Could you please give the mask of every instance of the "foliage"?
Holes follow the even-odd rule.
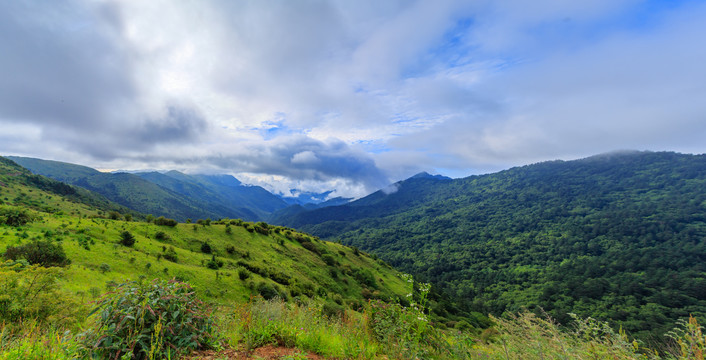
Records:
[[[167,260],[176,263],[178,262],[178,255],[175,250],[173,246],[169,246],[164,252],[162,256]]]
[[[126,230],[127,231],[122,231],[120,235],[120,244],[124,246],[131,247],[133,246],[135,242],[135,238],[130,232]]]
[[[71,300],[61,296],[58,290],[58,279],[64,274],[60,268],[45,268],[34,265],[30,266],[26,261],[19,261],[6,261],[0,265],[0,324],[19,324],[24,320],[31,320],[39,323],[60,324],[75,321],[75,312],[81,310]]]
[[[153,220],[155,225],[166,226],[175,227],[178,223],[176,220],[168,218],[163,217],[165,216],[161,216]]]
[[[91,355],[106,358],[119,358],[123,356],[139,359],[167,358],[187,353],[191,350],[215,346],[215,330],[210,311],[203,302],[197,299],[192,288],[187,284],[175,280],[169,281],[156,280],[147,285],[133,282],[118,285],[116,289],[99,300],[94,311],[96,323],[96,327],[85,334]]]
[[[160,241],[167,241],[170,239],[169,235],[162,231],[157,231],[159,232],[155,233],[155,239],[159,240]]]
[[[201,252],[206,254],[210,254],[212,253],[212,249],[209,243],[208,242],[204,242],[201,246],[200,251],[201,249]]]
[[[213,255],[211,259],[206,263],[206,267],[207,267],[210,269],[218,270],[219,269],[224,265],[223,261],[220,260],[215,257],[215,255]]]
[[[29,222],[33,221],[34,217],[25,209],[17,207],[0,206],[0,224],[3,224],[11,226],[18,227],[26,224]]]
[[[399,183],[395,193],[378,192],[349,204],[302,213],[289,219],[288,224],[324,237],[372,251],[393,266],[434,284],[443,294],[430,294],[434,301],[432,313],[462,315],[474,326],[480,325],[468,315],[474,312],[498,316],[506,312],[543,309],[560,323],[571,322],[570,313],[611,321],[615,329],[620,327],[643,340],[660,339],[675,319],[706,314],[706,247],[702,240],[706,233],[706,156],[648,152],[604,155],[575,161],[553,161],[515,168],[497,173],[452,180],[423,177],[412,178]]]
[[[41,265],[45,267],[56,266],[67,266],[72,262],[67,257],[61,244],[55,243],[50,240],[34,240],[26,244],[15,246],[8,246],[3,256],[8,260],[16,260],[25,259],[31,264]]]

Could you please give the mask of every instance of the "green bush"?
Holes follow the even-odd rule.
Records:
[[[131,247],[135,244],[135,239],[133,235],[128,231],[122,231],[121,233],[120,244],[124,246]]]
[[[166,260],[170,261],[175,263],[178,262],[178,256],[175,250],[171,245],[170,247],[165,250],[163,256]]]
[[[264,299],[269,300],[279,296],[279,294],[277,290],[272,286],[266,283],[262,282],[258,284],[257,289],[258,294],[262,296]]]
[[[166,226],[175,227],[178,223],[177,221],[173,219],[165,218],[164,216],[160,216],[154,220],[155,225]]]
[[[170,239],[169,235],[162,231],[160,231],[155,234],[155,239],[159,240],[160,241],[167,241]]]
[[[91,357],[118,359],[123,358],[145,359],[174,358],[200,348],[209,348],[215,345],[215,330],[210,311],[203,302],[196,298],[193,290],[188,284],[174,280],[166,281],[155,279],[151,284],[142,284],[132,282],[118,285],[115,290],[98,301],[97,306],[92,313],[96,317],[97,327],[88,331],[85,336]]]
[[[250,272],[246,269],[239,269],[238,271],[238,275],[240,280],[245,280],[249,278],[250,276]]]
[[[28,213],[25,209],[13,207],[0,207],[0,224],[3,224],[11,226],[18,227],[26,224],[34,220],[34,217]]]
[[[31,264],[41,265],[45,267],[58,266],[67,266],[72,262],[67,258],[62,246],[59,244],[54,243],[49,240],[35,240],[29,243],[13,247],[14,246],[8,246],[3,256],[7,260],[15,260],[24,259]]]
[[[209,243],[208,242],[204,242],[201,246],[200,250],[202,251],[200,252],[207,254],[211,254],[213,250]]]
[[[344,312],[344,308],[340,305],[334,302],[325,302],[322,308],[322,314],[327,317],[330,318],[341,318]]]
[[[18,261],[7,261],[0,264],[0,325],[0,334],[3,327],[7,326],[9,329],[25,320],[31,320],[43,324],[47,323],[59,325],[75,321],[76,312],[81,310],[80,306],[72,302],[60,293],[58,281],[62,276],[63,269],[41,267],[36,265],[31,266],[24,260]]]
[[[211,259],[206,263],[206,267],[210,269],[218,270],[219,269],[224,265],[224,262],[220,260],[219,260],[213,255]]]

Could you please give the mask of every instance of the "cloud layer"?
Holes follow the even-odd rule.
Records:
[[[157,168],[230,173],[281,192],[295,187],[304,191],[339,190],[334,195],[359,196],[423,170],[461,176],[549,159],[581,157],[617,149],[705,151],[706,119],[706,52],[699,37],[706,32],[706,5],[696,1],[659,2],[634,0],[577,2],[535,1],[530,8],[524,1],[298,1],[264,2],[76,1],[58,2],[0,2],[0,126],[0,152],[81,163],[99,168]]]

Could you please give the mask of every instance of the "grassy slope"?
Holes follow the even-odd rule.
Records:
[[[258,283],[266,283],[289,295],[291,289],[312,290],[317,297],[332,298],[336,293],[349,303],[361,302],[363,288],[368,287],[380,297],[395,298],[404,296],[404,284],[396,272],[383,263],[362,254],[356,256],[351,248],[338,244],[322,241],[282,228],[279,234],[273,231],[268,235],[247,231],[246,226],[252,227],[252,223],[230,226],[230,235],[226,231],[226,225],[210,225],[180,224],[173,228],[140,222],[129,222],[99,218],[115,204],[102,209],[72,201],[24,183],[27,172],[3,158],[0,167],[0,206],[16,206],[29,209],[38,219],[20,228],[0,226],[0,252],[4,252],[7,246],[20,244],[35,239],[49,238],[61,243],[73,264],[67,269],[63,287],[72,296],[89,299],[92,293],[103,292],[107,283],[138,279],[142,274],[148,278],[170,278],[175,276],[190,282],[205,299],[224,304],[246,301],[254,293]],[[289,285],[278,284],[269,278],[253,273],[245,280],[239,280],[238,271],[245,271],[238,261],[266,270],[269,274],[281,273],[291,277]],[[333,266],[326,265],[321,256],[304,248],[300,242],[293,240],[294,236],[299,236],[310,240],[322,254],[329,254],[336,262]],[[208,242],[217,258],[225,263],[217,272],[204,266],[213,255],[201,253],[201,244]],[[355,277],[356,271],[371,271],[375,279],[375,286],[362,285]],[[131,232],[137,240],[132,249],[118,244],[122,230]],[[165,248],[174,247],[178,257],[177,264],[161,258]],[[168,235],[168,241],[155,240],[155,234],[161,231]],[[105,263],[111,269],[104,273],[99,268]],[[225,249],[230,245],[236,250],[230,255]],[[288,238],[285,234],[286,230],[292,234]],[[337,273],[337,280],[332,277],[332,273]]]

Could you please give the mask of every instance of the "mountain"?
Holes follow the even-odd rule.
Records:
[[[206,218],[238,218],[255,221],[264,219],[271,213],[288,206],[283,200],[260,187],[244,185],[231,175],[188,175],[175,171],[164,173],[155,172],[139,173],[104,173],[88,167],[61,162],[21,157],[7,157],[35,173],[84,188],[103,195],[110,200],[139,212],[172,218],[179,220]]]
[[[76,186],[72,186],[56,180],[39,175],[35,175],[10,159],[0,156],[0,205],[15,205],[38,211],[57,214],[69,213],[78,217],[93,216],[104,216],[110,213],[117,213],[136,218],[144,218],[144,215],[128,208],[112,202],[103,196]]]
[[[334,191],[332,190],[319,193],[313,192],[305,192],[295,189],[290,189],[290,196],[286,196],[280,195],[279,197],[289,205],[301,205],[308,209],[311,209],[329,206],[341,205],[350,202],[354,198],[348,198],[340,197],[329,198]]]
[[[136,175],[160,186],[182,195],[192,200],[199,201],[205,208],[218,213],[219,217],[238,218],[249,220],[258,220],[266,218],[272,212],[283,208],[288,205],[278,197],[259,186],[246,186],[234,177],[230,175],[188,175],[175,171],[170,171],[163,174],[158,172],[138,173]]]
[[[514,168],[496,173],[451,180],[426,176],[416,176],[348,204],[299,212],[279,219],[281,224],[298,228],[330,240],[336,239],[376,254],[393,265],[422,279],[433,282],[449,293],[466,300],[472,310],[495,315],[524,308],[541,309],[563,322],[569,321],[568,313],[608,320],[645,340],[671,329],[676,319],[693,314],[706,314],[706,178],[706,155],[689,155],[665,152],[621,152],[601,155],[574,161],[552,161]]]
[[[217,218],[225,216],[208,208],[208,204],[196,201],[144,179],[136,175],[127,173],[105,173],[83,166],[61,162],[13,156],[8,158],[35,173],[87,189],[100,194],[114,202],[139,212],[172,218],[183,221],[188,218]]]

